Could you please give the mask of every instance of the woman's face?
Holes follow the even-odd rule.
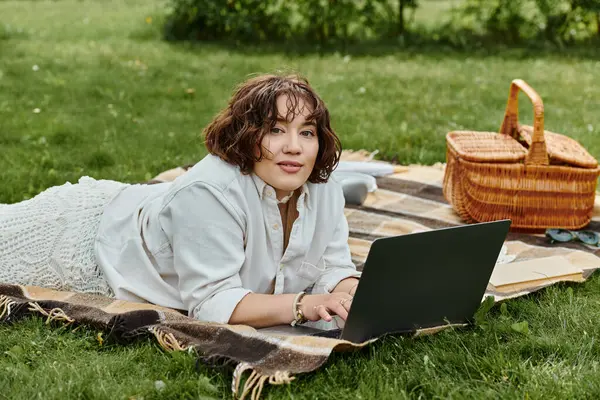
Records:
[[[276,190],[277,198],[281,199],[300,187],[307,181],[313,170],[316,160],[319,148],[316,125],[314,121],[307,121],[306,118],[312,111],[304,101],[299,98],[296,115],[292,121],[286,121],[284,116],[288,115],[288,96],[280,96],[277,100],[277,106],[278,116],[276,125],[264,137],[261,143],[264,157],[261,161],[254,163],[254,173]]]

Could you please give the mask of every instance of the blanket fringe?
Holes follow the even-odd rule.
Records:
[[[0,320],[1,320],[6,317],[7,318],[10,316],[11,312],[11,307],[16,304],[16,302],[8,297],[4,295],[0,295]]]
[[[244,400],[249,393],[250,395],[250,400],[257,400],[260,398],[265,382],[274,385],[289,384],[296,377],[291,377],[288,371],[277,371],[272,375],[265,375],[261,374],[255,370],[247,363],[240,363],[236,368],[233,375],[232,390],[234,397],[238,395],[240,390],[240,386],[243,375],[246,370],[252,370],[251,374],[244,383],[241,395],[239,397],[240,400]]]
[[[37,302],[29,302],[29,311],[38,312],[43,315],[47,317],[46,324],[48,324],[52,321],[66,321],[67,325],[76,321],[67,315],[62,309],[58,308],[53,309],[48,312],[41,307]]]
[[[149,331],[155,336],[161,347],[162,347],[166,350],[171,351],[184,351],[188,350],[191,346],[187,346],[182,344],[172,333],[167,333],[161,330],[157,327],[154,326],[149,328]]]
[[[259,400],[266,381],[274,385],[279,385],[289,383],[295,378],[290,376],[289,372],[285,371],[278,371],[272,375],[263,375],[254,370],[252,370],[252,373],[244,383],[242,393],[239,399],[244,400],[250,393],[250,400]],[[171,333],[165,332],[156,326],[147,328],[156,338],[160,346],[167,351],[186,351],[193,347],[184,345]],[[249,364],[241,363],[236,367],[232,384],[232,390],[235,396],[239,393],[239,388],[244,371],[252,368]]]

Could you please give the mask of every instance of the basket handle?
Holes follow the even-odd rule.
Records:
[[[511,83],[507,105],[503,122],[500,129],[500,133],[509,135],[517,140],[518,136],[518,98],[519,90],[522,90],[529,98],[533,104],[534,117],[532,142],[525,160],[525,164],[544,165],[549,165],[549,161],[544,134],[544,108],[541,98],[534,89],[521,79],[514,79]]]

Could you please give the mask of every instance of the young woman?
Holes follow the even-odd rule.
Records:
[[[311,321],[331,321],[334,314],[345,320],[360,275],[351,261],[342,188],[330,176],[340,158],[341,144],[331,127],[327,108],[305,79],[297,76],[264,75],[250,79],[238,87],[227,105],[205,129],[206,146],[210,154],[173,182],[153,185],[132,185],[83,177],[77,184],[50,188],[32,199],[12,205],[0,205],[0,281],[109,295],[126,300],[147,302],[183,310],[200,320],[260,327]]]

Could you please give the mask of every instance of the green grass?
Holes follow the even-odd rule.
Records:
[[[572,53],[555,54],[518,49],[484,53],[382,48],[349,52],[353,55],[344,60],[345,53],[320,53],[260,48],[237,49],[216,44],[191,46],[160,41],[161,2],[151,1],[4,1],[0,4],[0,203],[11,203],[33,196],[49,186],[75,181],[82,175],[132,182],[142,181],[165,169],[200,159],[206,153],[200,138],[201,129],[225,103],[234,86],[250,74],[283,68],[294,69],[306,75],[329,105],[334,125],[346,148],[378,150],[386,157],[397,155],[400,162],[428,164],[444,160],[445,134],[452,129],[497,130],[502,120],[510,80],[519,77],[529,82],[544,98],[547,129],[568,134],[582,142],[596,157],[600,156],[599,61],[595,57]],[[600,279],[570,288],[561,285],[493,309],[485,325],[471,329],[445,332],[420,339],[386,339],[359,353],[335,355],[322,370],[300,377],[290,386],[268,388],[267,397],[304,399],[375,398],[593,398],[600,394],[599,347]],[[50,328],[36,318],[0,328],[0,398],[229,398],[230,373],[205,370],[195,373],[193,355],[165,353],[150,339],[129,346],[99,345],[94,330]],[[523,96],[521,100],[523,120],[531,121],[531,108]],[[439,18],[445,5],[432,5],[430,18]],[[510,326],[527,321],[528,333],[519,333]],[[419,22],[428,19],[426,6],[415,17]],[[157,391],[155,381],[164,381],[165,389]]]

